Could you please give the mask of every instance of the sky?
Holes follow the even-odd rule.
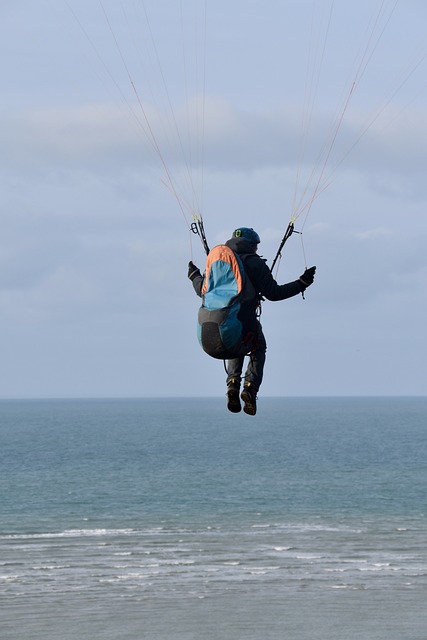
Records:
[[[328,0],[144,0],[19,0],[0,4],[1,119],[0,262],[0,398],[76,397],[219,396],[226,394],[224,364],[203,354],[196,337],[198,300],[186,275],[190,258],[203,270],[205,256],[199,238],[189,230],[192,209],[202,214],[209,245],[225,242],[237,226],[253,227],[261,237],[259,252],[271,263],[297,202],[308,202],[285,248],[276,277],[280,284],[299,278],[306,266],[317,265],[316,280],[305,296],[274,303],[264,301],[261,319],[268,345],[262,396],[426,395],[427,185],[427,6],[424,1]]]

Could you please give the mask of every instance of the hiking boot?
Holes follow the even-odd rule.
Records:
[[[234,413],[237,413],[241,411],[241,405],[239,396],[240,384],[232,380],[227,386],[227,406],[228,410]]]
[[[256,401],[257,397],[256,390],[251,383],[246,383],[243,388],[241,395],[241,399],[243,400],[244,404],[243,410],[246,414],[254,416],[257,410]]]

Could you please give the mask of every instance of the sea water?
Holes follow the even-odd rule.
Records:
[[[4,640],[179,640],[183,639],[248,640],[424,640],[427,636],[427,398],[261,398],[257,417],[228,414],[223,399],[56,400],[0,401],[0,637]]]

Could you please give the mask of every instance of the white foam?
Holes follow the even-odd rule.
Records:
[[[331,588],[334,589],[347,589],[350,587],[347,585],[332,585]]]
[[[99,528],[97,529],[75,529],[65,530],[61,532],[49,532],[25,534],[8,534],[0,536],[0,539],[11,540],[47,539],[58,538],[83,537],[95,537],[112,536],[131,535],[137,532],[133,529],[109,529]]]

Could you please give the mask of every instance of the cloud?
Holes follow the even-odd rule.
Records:
[[[316,164],[318,173],[323,172],[323,159],[318,155],[322,149],[326,159],[333,135],[328,115],[317,114],[312,120],[307,143],[303,149],[300,141],[301,111],[296,105],[287,105],[268,111],[242,111],[226,100],[207,97],[203,109],[203,124],[199,97],[188,105],[178,106],[173,113],[156,110],[151,104],[143,107],[120,105],[87,105],[78,107],[38,109],[25,111],[3,117],[1,132],[4,146],[3,167],[5,172],[22,171],[48,172],[53,170],[74,171],[84,170],[96,174],[113,172],[117,175],[130,172],[135,174],[147,168],[164,170],[163,163],[173,172],[187,170],[197,172],[203,163],[205,171],[256,171],[264,168],[295,167],[300,158],[302,172],[308,177]],[[350,118],[343,124],[333,145],[324,176],[327,181],[331,171],[356,170],[367,177],[372,188],[403,197],[425,197],[425,190],[418,178],[426,172],[427,119],[425,111],[410,111],[390,126],[373,125],[366,131],[366,117]]]
[[[392,230],[385,228],[376,228],[372,229],[369,229],[365,231],[359,233],[355,235],[362,240],[380,239],[392,235]]]
[[[7,153],[3,160],[5,170],[47,171],[54,167],[77,170],[84,168],[96,172],[110,169],[112,165],[118,171],[122,165],[136,164],[137,158],[147,154],[147,144],[141,138],[141,131],[135,130],[127,117],[116,108],[108,106],[89,105],[82,107],[34,109],[3,117],[1,134]]]

